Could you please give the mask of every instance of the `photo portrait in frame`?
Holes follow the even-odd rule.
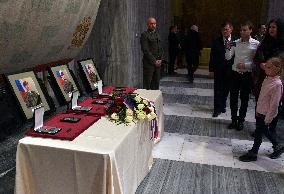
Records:
[[[72,92],[78,90],[77,86],[67,66],[68,65],[58,65],[60,66],[50,67],[49,69],[49,73],[52,79],[56,95],[59,99],[60,104],[64,104],[70,101],[71,100]]]
[[[93,60],[91,59],[86,59],[78,61],[78,63],[82,76],[82,80],[86,82],[84,85],[86,86],[86,90],[89,92],[96,90],[98,86],[97,83],[101,79],[98,72],[96,68],[96,66]]]
[[[19,103],[20,106],[26,119],[31,119],[33,116],[33,109],[39,106],[44,106],[45,111],[50,111],[50,107],[43,92],[43,88],[41,88],[39,83],[33,71],[28,71],[30,72],[25,72],[21,73],[13,74],[6,75],[7,82],[8,82]]]

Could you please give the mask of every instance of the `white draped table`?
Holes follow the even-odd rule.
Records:
[[[118,194],[122,193],[129,194],[134,193],[140,183],[148,173],[152,163],[152,156],[153,140],[150,140],[149,129],[149,122],[145,121],[143,122],[133,123],[128,126],[122,125],[117,125],[107,120],[107,118],[103,117],[84,132],[72,141],[64,141],[46,138],[26,137],[20,140],[17,148],[16,165],[16,178],[15,193],[34,194],[82,194],[95,193]],[[155,103],[157,109],[160,135],[163,135],[163,101],[161,91],[137,89],[135,92]]]

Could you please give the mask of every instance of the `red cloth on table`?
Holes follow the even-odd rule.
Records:
[[[89,98],[86,99],[78,104],[81,106],[88,106],[93,108],[88,112],[86,113],[89,114],[91,117],[91,114],[97,114],[102,116],[106,115],[106,111],[104,105],[105,104],[93,104],[91,103],[97,99]]]
[[[104,106],[106,104],[93,104],[91,103],[97,100],[103,101],[107,103],[108,99],[108,98],[104,96],[99,96],[98,94],[94,97],[96,98],[88,98],[79,103],[80,106],[88,106],[93,108],[87,113],[90,114],[98,114],[102,116],[105,116],[106,114],[106,110]],[[116,88],[111,86],[107,86],[103,89],[103,93],[110,93]],[[136,90],[136,88],[129,88],[125,87],[125,90],[122,91],[122,93],[127,94]]]
[[[58,127],[62,129],[57,133],[55,134],[48,134],[36,132],[35,132],[33,128],[26,132],[26,135],[29,136],[39,137],[56,139],[67,140],[72,141],[73,140],[92,125],[94,123],[98,121],[101,117],[92,115],[91,116],[87,116],[87,114],[78,114],[70,113],[66,114],[62,113],[58,114],[44,122],[44,126],[47,126]],[[80,122],[74,123],[62,122],[59,120],[65,117],[74,117],[81,118]]]
[[[117,87],[109,86],[105,86],[103,90],[103,93],[110,93]],[[125,91],[124,89],[123,93],[128,93],[133,92],[138,88],[131,88],[125,87]]]

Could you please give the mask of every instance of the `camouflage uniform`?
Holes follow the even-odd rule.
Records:
[[[97,77],[95,73],[94,72],[90,72],[89,74],[89,78],[92,83],[96,83],[97,81]]]
[[[156,90],[159,89],[160,71],[161,68],[155,66],[155,61],[162,58],[163,52],[161,44],[161,40],[159,34],[155,31],[149,30],[148,28],[148,30],[142,33],[140,39],[141,47],[143,54],[143,88],[146,89],[152,89]]]
[[[39,94],[34,91],[30,91],[26,92],[24,99],[25,102],[27,107],[30,108],[30,107],[34,107],[38,105],[42,102]]]
[[[68,93],[66,94],[73,92],[74,88],[72,82],[68,81],[70,80],[65,79],[64,82],[63,87],[63,91],[64,89],[65,93]]]

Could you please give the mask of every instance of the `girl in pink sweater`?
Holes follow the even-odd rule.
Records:
[[[280,157],[280,156],[284,151],[284,146],[280,144],[277,140],[276,132],[275,129],[270,129],[270,125],[273,119],[277,116],[278,112],[278,108],[283,92],[283,86],[280,77],[281,73],[283,69],[283,65],[281,59],[275,57],[268,60],[265,64],[265,69],[266,77],[262,84],[260,94],[257,102],[256,113],[256,129],[255,133],[254,144],[251,150],[249,150],[246,154],[239,157],[239,160],[245,162],[256,161],[259,148],[262,142],[262,136],[265,135],[270,141],[273,145],[274,152],[268,156],[272,159],[275,159]]]

